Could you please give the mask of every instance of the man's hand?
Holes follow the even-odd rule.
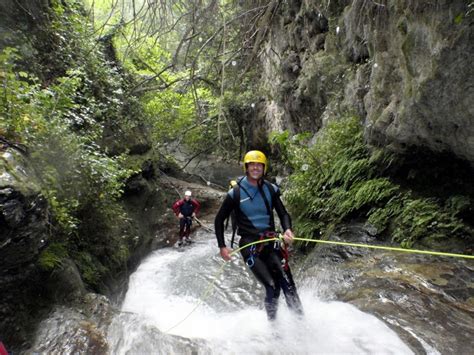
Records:
[[[179,213],[178,216],[179,220],[180,219],[184,218],[183,214]]]
[[[290,245],[293,243],[294,234],[293,233],[291,230],[292,229],[288,229],[284,232],[283,237],[285,244]]]
[[[192,216],[193,218],[197,216],[196,215],[193,211]]]
[[[222,247],[221,249],[220,247],[220,254],[223,259],[227,261],[231,260],[231,254],[232,250],[226,247]]]

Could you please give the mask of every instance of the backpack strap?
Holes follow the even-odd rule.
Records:
[[[263,180],[261,185],[260,183],[258,187],[260,193],[261,193],[263,199],[267,210],[267,214],[269,215],[270,219],[270,227],[273,231],[275,228],[275,226],[273,213],[263,188],[264,184],[268,189],[269,190],[272,204],[272,208],[274,205],[274,197],[276,193],[275,192],[273,187],[271,183],[265,180]]]
[[[236,221],[240,212],[240,181],[238,181],[233,187],[233,195],[234,209],[233,213],[235,214],[235,219],[234,224],[238,223]],[[232,233],[231,244],[231,248],[233,248],[234,241],[236,232],[236,226],[232,225],[232,229],[233,229]]]
[[[274,202],[276,194],[277,194],[274,188],[272,183],[271,183],[267,180],[263,180],[263,184],[264,184],[268,187],[270,194],[271,198],[272,206],[274,206]]]
[[[236,210],[240,208],[240,185],[238,182],[233,188],[233,196],[234,206],[234,210]]]

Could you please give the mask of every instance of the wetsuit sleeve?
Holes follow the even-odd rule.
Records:
[[[215,221],[215,231],[218,244],[219,248],[225,247],[224,232],[224,221],[227,219],[234,208],[234,202],[232,197],[228,193],[225,199],[222,204],[216,216]]]
[[[197,216],[200,210],[200,204],[197,200],[193,199],[192,201],[191,199],[191,203],[192,203],[194,207],[194,211],[193,211]]]
[[[285,231],[292,228],[291,218],[290,217],[280,198],[281,195],[279,190],[277,190],[275,195],[274,198],[274,203],[275,209],[279,217],[283,230],[284,231]]]

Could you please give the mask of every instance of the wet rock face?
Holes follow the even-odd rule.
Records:
[[[399,153],[404,153],[415,147],[426,149],[436,153],[447,152],[474,164],[474,88],[468,78],[473,78],[474,36],[474,14],[467,1],[462,0],[429,2],[407,1],[380,2],[353,0],[334,2],[327,6],[321,2],[292,2],[281,6],[271,25],[261,58],[263,70],[262,80],[265,91],[265,104],[258,115],[268,131],[288,129],[294,132],[309,131],[316,132],[325,122],[345,113],[356,114],[365,120],[365,133],[368,143]]]
[[[106,297],[91,293],[84,296],[81,303],[79,303],[73,307],[60,306],[56,306],[47,318],[42,321],[33,340],[33,344],[30,349],[26,351],[27,354],[50,353],[58,352],[72,354],[109,354],[106,336],[106,329],[109,324],[114,311]]]
[[[8,187],[0,188],[0,249],[1,257],[0,264],[2,268],[0,272],[4,272],[35,260],[38,254],[40,247],[45,244],[46,238],[47,206],[45,199],[39,194],[25,195],[18,191]]]
[[[265,123],[252,122],[254,126],[263,126],[267,132],[289,129],[295,132],[320,129],[321,123],[320,118],[330,98],[329,90],[339,73],[339,68],[331,57],[322,57],[317,54],[324,51],[324,44],[329,27],[327,18],[314,6],[296,2],[290,2],[280,7],[280,16],[275,19],[269,32],[268,40],[263,49],[264,54],[261,58],[263,68],[262,79],[264,90],[267,93],[261,115]],[[323,70],[329,62],[336,67],[332,72]]]
[[[460,259],[386,251],[376,251],[359,248],[336,246],[320,246],[308,254],[302,269],[309,282],[314,282],[322,299],[335,299],[350,303],[382,320],[400,336],[414,352],[420,354],[432,352],[464,354],[472,353],[472,335],[474,331],[474,273],[472,261]],[[358,224],[344,225],[331,239],[370,244],[378,243],[369,234],[366,226]]]
[[[28,169],[26,161],[20,153],[14,150],[0,151],[0,291],[0,337],[5,343],[14,340],[18,342],[24,335],[23,330],[27,328],[23,323],[32,321],[28,317],[28,308],[38,295],[36,287],[38,274],[35,264],[41,248],[47,241],[48,206],[46,201],[41,195],[34,183],[35,177]]]
[[[474,163],[474,89],[470,80],[465,80],[474,76],[472,61],[474,54],[474,42],[473,15],[466,17],[468,6],[466,1],[446,1],[439,4],[414,4],[403,8],[395,2],[391,6],[387,5],[378,22],[373,22],[367,26],[369,33],[365,34],[372,52],[372,68],[370,80],[370,90],[365,99],[365,106],[367,111],[366,136],[371,143],[384,146],[389,145],[392,150],[403,152],[411,146],[426,147],[435,152],[449,151],[461,158]],[[346,21],[350,23],[364,17],[363,11],[368,10],[361,7]]]

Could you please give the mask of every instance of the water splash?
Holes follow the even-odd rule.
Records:
[[[130,279],[129,289],[122,307],[123,314],[115,319],[110,329],[109,340],[114,354],[138,353],[180,353],[287,354],[344,353],[411,354],[412,352],[386,324],[373,316],[362,312],[350,304],[334,301],[328,302],[318,298],[314,286],[307,282],[299,291],[306,314],[301,319],[292,313],[281,298],[278,319],[270,324],[262,307],[263,292],[246,270],[242,261],[237,258],[219,273],[222,262],[216,255],[217,250],[214,240],[203,240],[182,253],[174,249],[165,249],[157,251],[144,261]],[[214,284],[213,293],[195,310],[196,305],[210,282]],[[167,333],[164,333],[191,313],[190,317]]]

